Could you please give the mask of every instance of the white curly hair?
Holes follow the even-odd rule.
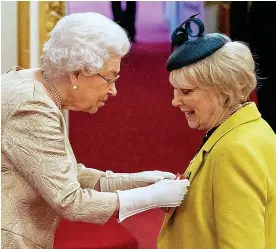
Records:
[[[65,75],[69,72],[81,71],[86,75],[92,75],[97,73],[104,65],[104,61],[109,58],[117,56],[122,57],[128,53],[130,49],[130,42],[124,29],[119,26],[119,25],[101,14],[90,12],[82,13],[71,14],[62,18],[59,21],[51,32],[49,40],[44,45],[42,55],[40,59],[41,68],[49,77],[53,78],[61,75]]]

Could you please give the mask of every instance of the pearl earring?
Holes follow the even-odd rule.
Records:
[[[78,88],[77,84],[76,86],[75,84],[73,87],[73,90],[77,90]]]

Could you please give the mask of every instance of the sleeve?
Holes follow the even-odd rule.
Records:
[[[114,193],[104,193],[98,192],[92,189],[82,189],[77,178],[78,173],[72,164],[72,160],[65,144],[65,137],[62,126],[61,115],[56,108],[48,103],[41,100],[32,99],[20,105],[11,115],[2,134],[3,153],[6,153],[8,158],[15,167],[36,191],[40,193],[47,203],[60,215],[68,220],[83,221],[102,224],[106,222],[114,212],[116,207],[118,196]]]
[[[90,168],[85,167],[83,164],[80,163],[76,166],[78,166],[78,180],[80,183],[82,188],[89,188],[94,189],[96,184],[97,184],[100,179],[100,178],[105,177],[106,173],[102,171],[96,169]]]
[[[258,155],[258,151],[247,144],[235,143],[222,150],[217,156],[214,163],[213,188],[214,208],[215,222],[217,233],[217,247],[223,249],[227,248],[231,249],[250,248],[265,248],[265,224],[264,226],[267,197],[267,188],[264,165],[260,155]]]

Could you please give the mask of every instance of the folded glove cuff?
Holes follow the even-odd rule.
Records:
[[[134,181],[134,179],[133,174],[119,173],[114,173],[111,171],[106,171],[106,176],[100,178],[100,184],[101,192],[114,192],[117,190],[125,190],[135,188],[137,187]]]

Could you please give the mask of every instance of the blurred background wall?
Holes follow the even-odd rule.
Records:
[[[10,68],[18,64],[18,53],[17,46],[18,42],[17,35],[17,2],[1,2],[1,72],[7,71]]]
[[[110,2],[106,1],[67,1],[63,2],[59,1],[29,1],[9,1],[5,2],[1,1],[1,48],[2,52],[1,61],[1,71],[4,72],[14,65],[18,65],[24,67],[34,66],[38,66],[38,61],[41,50],[41,45],[47,38],[47,34],[63,14],[90,11],[99,12],[111,18],[112,16]],[[162,22],[168,26],[167,40],[170,40],[169,36],[173,29],[191,14],[200,13],[199,17],[205,21],[206,32],[214,32],[220,30],[220,25],[223,30],[227,21],[227,12],[221,17],[224,8],[228,8],[229,2],[201,1],[192,1],[186,2],[180,1],[158,2],[154,2],[156,9],[148,9],[147,6],[152,2],[138,2],[137,21],[141,25],[137,25],[142,29],[147,29],[153,23]],[[139,36],[142,31],[138,29],[138,40],[149,40],[153,38],[149,33],[147,37]],[[146,19],[142,16],[149,12],[153,13],[149,24]],[[219,24],[224,22],[224,26]],[[144,35],[146,32],[142,32]]]

